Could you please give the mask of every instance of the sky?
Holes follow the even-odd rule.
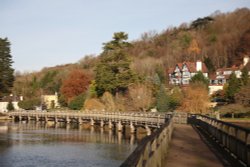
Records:
[[[81,59],[86,55],[92,54],[97,55],[102,52],[103,43],[110,41],[114,32],[125,31],[129,36],[129,41],[138,40],[144,32],[155,31],[159,33],[165,30],[169,27],[178,26],[184,22],[188,23],[200,17],[205,17],[219,10],[221,12],[231,12],[238,8],[246,7],[250,9],[250,0],[87,0],[0,0],[0,38],[8,38],[11,43],[11,53],[14,61],[13,67],[16,71],[27,72],[37,71],[43,68],[58,65],[70,63],[75,63]]]

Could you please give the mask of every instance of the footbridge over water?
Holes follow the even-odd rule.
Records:
[[[102,128],[107,125],[111,130],[114,126],[118,131],[122,131],[125,125],[130,126],[131,133],[134,133],[137,127],[141,127],[145,128],[149,136],[151,133],[151,128],[159,128],[166,123],[167,120],[171,118],[172,113],[156,113],[134,112],[49,112],[27,111],[17,111],[15,112],[9,112],[8,114],[12,119],[21,121],[25,120],[28,121],[32,120],[39,121],[46,121],[44,122],[52,121],[56,122],[76,123],[81,124],[85,122],[89,122],[91,126],[98,124]]]

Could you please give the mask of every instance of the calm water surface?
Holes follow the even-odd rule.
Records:
[[[31,123],[21,122],[18,123],[11,122],[7,123],[0,123],[0,167],[60,167],[99,167],[104,166],[106,167],[119,166],[136,147],[136,137],[98,128],[97,127],[93,128],[75,125],[74,124],[68,125],[62,123],[56,124],[53,123],[49,124],[30,122]]]

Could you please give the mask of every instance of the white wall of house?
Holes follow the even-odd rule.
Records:
[[[235,71],[235,74],[237,78],[241,78],[242,72],[240,70],[236,70],[238,71]]]
[[[1,113],[9,111],[7,109],[8,102],[0,102],[0,111]],[[15,110],[19,110],[20,109],[18,105],[18,102],[12,102],[13,106],[14,106]]]
[[[209,95],[210,95],[219,90],[223,90],[223,85],[209,85]]]

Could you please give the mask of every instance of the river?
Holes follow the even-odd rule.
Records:
[[[122,163],[135,148],[137,141],[136,136],[127,135],[117,132],[96,127],[90,127],[81,125],[80,127],[76,124],[71,124],[59,123],[55,124],[51,122],[46,124],[41,122],[16,122],[18,123],[10,122],[2,122],[0,125],[0,167],[68,167],[99,167],[103,166],[107,167],[118,166]]]

